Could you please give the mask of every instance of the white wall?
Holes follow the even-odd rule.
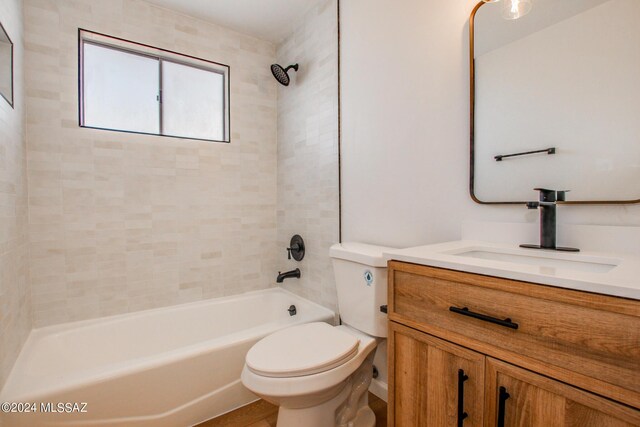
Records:
[[[14,109],[0,97],[0,387],[1,389],[31,327],[31,301],[28,280],[27,259],[28,249],[26,149],[24,134],[24,89],[22,1],[18,0],[0,1],[0,21],[14,44]]]
[[[471,201],[468,190],[469,166],[469,108],[468,17],[476,2],[468,0],[404,0],[398,3],[379,0],[350,0],[341,2],[342,65],[341,70],[342,108],[343,240],[353,240],[401,247],[456,239],[460,238],[461,222],[466,219],[519,222],[538,220],[538,213],[519,206],[482,206]],[[583,224],[640,225],[640,205],[628,206],[572,206],[559,208],[559,222]]]
[[[337,298],[332,266],[328,254],[330,246],[338,241],[339,200],[338,195],[338,72],[337,8],[336,0],[326,0],[309,10],[291,35],[277,47],[277,61],[284,66],[299,62],[299,72],[290,72],[292,80],[288,87],[278,86],[278,242],[276,254],[278,268],[283,271],[300,267],[302,274],[301,279],[284,280],[283,287],[337,311]],[[305,241],[306,254],[303,261],[287,260],[286,249],[293,234],[300,234]]]
[[[139,0],[27,0],[25,4],[29,174],[30,276],[33,292],[34,324],[38,326],[121,313],[244,292],[275,285],[277,126],[277,85],[268,68],[275,59],[275,45]],[[87,29],[231,65],[231,144],[225,144],[78,128],[77,51],[77,28]]]

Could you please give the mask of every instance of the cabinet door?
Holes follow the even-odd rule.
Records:
[[[627,427],[640,425],[640,411],[617,403],[512,365],[487,357],[486,366],[485,414],[487,426],[509,427],[515,426],[522,427]]]
[[[389,347],[389,369],[390,375],[389,416],[390,426],[409,427],[425,426],[434,427],[446,426],[481,427],[483,422],[484,356],[480,354],[403,326],[390,322]]]

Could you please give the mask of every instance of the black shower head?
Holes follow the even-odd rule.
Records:
[[[299,67],[298,64],[291,65],[285,68],[278,64],[272,64],[271,69],[272,73],[278,82],[285,86],[288,86],[290,82],[290,78],[288,74],[288,70],[293,69],[297,72]]]

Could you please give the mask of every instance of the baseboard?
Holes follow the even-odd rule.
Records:
[[[388,401],[388,384],[376,379],[373,379],[369,387],[369,391],[381,399],[386,402]]]

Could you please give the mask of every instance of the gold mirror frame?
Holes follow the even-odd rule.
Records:
[[[474,191],[475,177],[474,178],[475,162],[474,130],[475,104],[475,64],[474,37],[475,17],[478,10],[487,3],[481,0],[474,8],[470,14],[469,23],[469,53],[470,75],[470,174],[469,189],[471,198],[478,204],[491,205],[506,204],[504,205],[525,204],[527,201],[515,201],[493,202],[483,201],[477,198]],[[604,205],[608,204],[617,205],[623,205],[640,203],[640,199],[632,200],[616,200],[608,201],[604,200],[588,201],[571,201],[557,202],[558,204],[569,205]]]

